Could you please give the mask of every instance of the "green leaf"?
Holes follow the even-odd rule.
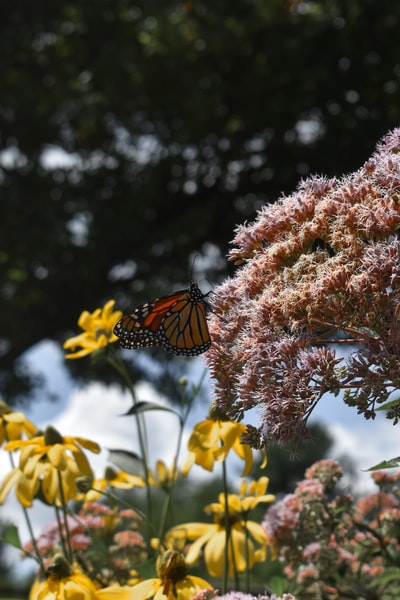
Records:
[[[9,544],[19,549],[23,548],[22,547],[21,541],[19,535],[18,529],[15,525],[11,524],[12,525],[7,526],[1,538],[1,541]]]
[[[150,411],[156,410],[168,412],[176,415],[179,417],[178,413],[169,407],[146,401],[142,401],[134,405],[125,413],[121,416],[126,416],[136,414],[138,414]]]
[[[381,405],[374,410],[378,411],[386,411],[399,405],[400,401],[400,398],[396,398],[396,399],[391,400]]]
[[[134,453],[123,450],[117,449],[109,449],[109,461],[113,463],[116,467],[130,474],[134,475],[143,476],[144,475],[143,460],[140,456]]]
[[[372,471],[391,468],[396,468],[400,466],[400,457],[396,457],[388,460],[385,460],[363,471],[369,472],[367,471]]]
[[[400,583],[400,568],[396,567],[385,568],[383,572],[375,575],[373,581],[373,588],[380,586],[386,586],[390,583],[396,582],[396,581]]]
[[[287,591],[287,587],[288,585],[287,580],[284,576],[275,574],[275,575],[270,576],[268,579],[268,586],[271,591],[275,594],[280,596]]]

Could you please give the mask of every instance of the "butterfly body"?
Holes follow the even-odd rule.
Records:
[[[173,354],[191,356],[199,355],[207,350],[211,344],[206,318],[206,303],[203,294],[195,282],[191,282],[189,289],[178,291],[140,306],[123,317],[114,327],[114,334],[118,337],[122,347],[132,349],[154,346],[161,346]]]

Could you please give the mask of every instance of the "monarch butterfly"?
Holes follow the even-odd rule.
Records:
[[[119,338],[120,344],[123,348],[133,349],[151,346],[161,346],[173,354],[191,356],[199,355],[210,348],[211,342],[206,319],[206,306],[205,297],[196,283],[192,280],[189,289],[181,290],[142,305],[121,318],[114,327],[114,334]]]

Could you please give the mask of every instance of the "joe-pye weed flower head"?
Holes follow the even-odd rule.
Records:
[[[303,430],[308,416],[326,391],[336,394],[345,389],[344,400],[367,418],[374,418],[376,405],[385,401],[391,390],[400,388],[400,330],[399,325],[400,265],[400,128],[385,137],[371,158],[358,171],[340,178],[311,177],[302,182],[293,194],[261,209],[253,223],[240,226],[237,230],[230,257],[239,266],[236,274],[216,288],[212,297],[213,311],[209,324],[213,343],[206,358],[216,383],[216,398],[220,409],[230,418],[240,419],[246,411],[256,406],[262,409],[263,423],[257,432],[251,431],[253,444],[267,432],[269,437],[284,443]],[[345,358],[336,352],[334,344],[348,345],[352,352]],[[387,413],[396,422],[400,412],[400,407]]]

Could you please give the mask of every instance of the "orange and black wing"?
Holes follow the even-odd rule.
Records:
[[[175,354],[193,356],[205,352],[210,346],[211,342],[206,319],[206,304],[202,293],[195,282],[191,282],[189,289],[176,292],[142,305],[123,317],[115,326],[114,333],[119,338],[121,346],[125,348],[133,349],[151,346],[160,346]]]

